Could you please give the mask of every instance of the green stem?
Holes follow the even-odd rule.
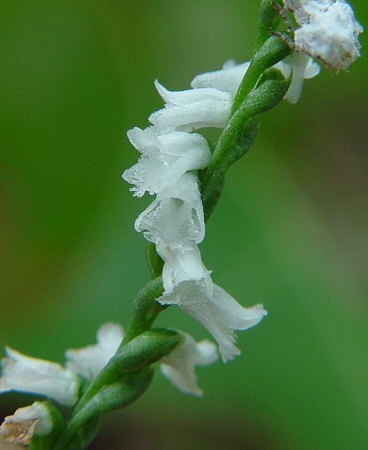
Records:
[[[148,330],[138,336],[127,343],[121,345],[114,355],[96,378],[90,384],[75,408],[73,414],[78,413],[86,404],[91,402],[94,396],[103,388],[122,379],[122,377],[133,372],[137,373],[158,361],[182,342],[182,336],[174,330],[155,328],[157,329]]]
[[[147,245],[146,255],[148,264],[152,278],[157,278],[157,277],[161,276],[163,268],[164,263],[161,257],[157,253],[155,244],[149,242]]]
[[[114,356],[100,374],[89,386],[75,408],[65,431],[56,445],[54,450],[82,450],[96,431],[101,413],[126,406],[138,399],[148,387],[152,379],[153,373],[151,365],[180,343],[180,335],[169,330],[153,330],[149,331],[158,314],[166,308],[157,302],[163,291],[162,276],[163,261],[157,253],[154,245],[150,243],[147,249],[148,262],[153,279],[145,285],[138,295],[133,306],[133,316],[126,335]],[[214,209],[221,194],[223,184],[228,168],[250,148],[255,138],[258,127],[257,115],[275,106],[287,92],[288,82],[277,80],[259,81],[262,74],[269,68],[290,54],[290,49],[284,41],[270,34],[277,19],[277,13],[272,5],[272,0],[261,0],[261,19],[255,53],[235,97],[228,124],[222,133],[215,149],[211,163],[203,174],[202,191],[206,220]]]
[[[287,80],[283,79],[272,79],[264,81],[259,87],[251,92],[230,119],[226,127],[220,137],[217,144],[210,164],[207,169],[202,179],[202,198],[206,220],[208,220],[220,197],[222,190],[226,173],[231,165],[245,154],[251,147],[255,139],[258,126],[258,121],[255,116],[272,108],[278,104],[284,97],[289,87],[291,79]]]
[[[258,36],[257,37],[254,54],[256,54],[261,47],[270,36],[270,32],[277,26],[277,22],[280,20],[280,16],[276,8],[274,7],[273,0],[262,0],[260,7],[260,15]]]
[[[88,444],[96,430],[96,425],[98,425],[99,417],[102,413],[110,411],[117,408],[123,408],[134,402],[145,392],[152,380],[153,371],[150,367],[124,376],[122,380],[104,387],[98,391],[87,405],[87,407],[75,410],[65,430],[57,444],[52,450],[83,450]],[[91,432],[87,429],[91,427]]]
[[[287,43],[278,37],[274,36],[270,36],[266,41],[252,59],[249,67],[241,83],[233,103],[232,109],[230,114],[230,118],[238,109],[247,96],[256,85],[257,82],[266,69],[270,68],[290,54],[291,50]]]
[[[137,336],[150,329],[155,319],[160,312],[166,309],[166,307],[159,304],[157,300],[163,293],[162,277],[160,276],[150,281],[142,288],[134,302],[133,307],[133,317],[129,326],[126,334],[122,343],[124,345]]]
[[[150,281],[142,288],[133,304],[133,316],[126,335],[121,344],[117,352],[124,347],[128,346],[129,342],[146,331],[150,329],[157,315],[167,307],[161,305],[155,300],[163,294],[162,278],[158,277]],[[97,404],[102,401],[98,397],[104,388],[106,380],[107,367],[92,381],[85,393],[75,407],[71,418],[55,449],[58,450],[84,449],[77,441],[72,446],[71,442],[78,433],[89,420],[93,420],[93,416],[97,414],[94,408],[84,408],[87,403],[92,401],[96,397]],[[139,374],[139,369],[136,376],[134,372],[128,376],[126,392],[128,395],[127,399],[121,407],[125,406],[134,401],[142,394],[151,382],[153,372],[149,371],[143,378]],[[136,382],[140,379],[140,384]],[[147,360],[148,365],[151,362]],[[133,395],[128,394],[131,391]]]
[[[257,118],[250,118],[238,131],[235,124],[228,137],[224,136],[215,161],[208,172],[206,171],[202,179],[202,199],[206,223],[207,222],[221,196],[227,172],[230,166],[243,156],[249,151],[255,140],[259,125]],[[237,146],[234,141],[238,142]]]

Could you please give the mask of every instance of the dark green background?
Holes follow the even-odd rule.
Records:
[[[368,183],[367,131],[368,69],[366,56],[367,36],[362,35],[363,55],[347,72],[324,71],[320,76],[306,83],[301,101],[295,107],[285,102],[265,116],[254,148],[229,174],[223,198],[209,224],[201,249],[206,266],[214,271],[213,278],[244,305],[263,302],[270,314],[259,327],[239,334],[238,343],[244,354],[232,362],[197,371],[206,395],[200,400],[179,393],[158,373],[148,394],[130,409],[106,417],[103,439],[95,448],[123,449],[223,449],[358,450],[368,448],[368,402],[367,215]],[[134,200],[120,174],[137,160],[137,153],[127,141],[126,130],[134,126],[146,127],[148,115],[163,104],[153,87],[155,77],[170,89],[185,89],[196,74],[221,67],[229,57],[241,62],[249,58],[256,37],[258,1],[161,0],[139,1],[1,1],[0,62],[0,125],[1,147],[0,172],[0,283],[1,313],[0,342],[32,355],[62,361],[64,349],[93,343],[97,326],[110,319],[128,325],[132,298],[149,277],[144,258],[145,240],[133,230],[134,219],[151,199]],[[160,317],[159,323],[190,331],[197,339],[208,337],[205,329],[174,307]],[[1,402],[4,415],[22,401],[19,396],[5,395]],[[353,2],[360,22],[367,23],[368,7],[365,0]]]

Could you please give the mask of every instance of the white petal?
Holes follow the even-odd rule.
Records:
[[[156,200],[144,211],[140,215],[136,220],[135,227],[138,232],[144,232],[146,239],[156,244],[160,243],[164,243],[171,246],[181,242],[191,241],[197,243],[203,241],[205,229],[203,208],[198,187],[198,181],[196,176],[191,173],[185,173],[176,184],[158,193]]]
[[[197,289],[197,284],[192,282],[192,291],[188,290],[188,295],[185,297],[185,291],[181,292],[180,300],[179,302],[176,293],[180,286],[175,288],[172,294],[165,294],[157,300],[162,304],[170,304],[170,299],[172,304],[177,304],[186,312],[191,315],[205,326],[215,339],[219,345],[219,350],[224,362],[241,353],[235,345],[235,330],[244,330],[249,328],[258,324],[267,313],[264,309],[262,305],[257,305],[247,308],[242,307],[236,300],[220,287],[215,284],[211,295],[209,290],[201,289]]]
[[[19,444],[28,445],[31,441],[34,434],[43,435],[49,434],[52,429],[52,419],[48,409],[43,402],[34,402],[32,405],[17,409],[13,415],[5,417],[4,421],[0,427],[0,437],[6,442],[13,444]]]
[[[131,143],[139,152],[144,153],[149,153],[151,149],[155,150],[154,149],[159,146],[157,135],[157,131],[153,127],[149,127],[143,130],[137,127],[133,127],[135,128],[128,130],[127,134],[128,138]]]
[[[231,108],[232,101],[229,97],[229,101],[209,100],[204,100],[190,104],[169,106],[152,113],[149,117],[149,121],[161,131],[167,131],[180,130],[189,132],[196,129],[207,127],[224,128]]]
[[[2,359],[2,376],[0,379],[0,393],[11,391],[25,392],[44,395],[55,400],[64,405],[71,406],[75,404],[78,399],[79,381],[75,374],[71,371],[54,362],[33,358],[22,354],[14,350],[6,348],[7,358]]]
[[[310,56],[308,59],[308,61],[305,69],[304,78],[305,79],[309,79],[313,78],[319,74],[321,70],[321,68],[319,64],[314,61]]]
[[[175,287],[175,299],[179,304],[181,301],[181,291],[186,296],[190,295],[189,290],[193,289],[193,281],[197,281],[200,286],[195,286],[194,293],[201,286],[205,289],[207,285],[206,282],[209,273],[202,262],[200,253],[196,244],[191,243],[187,243],[174,246],[163,245],[159,243],[156,248],[158,253],[165,262],[162,275],[165,292],[165,296],[172,293]],[[194,302],[196,297],[192,297]],[[162,298],[161,302],[165,302]],[[189,281],[189,283],[183,283]]]
[[[300,54],[295,54],[290,57],[293,70],[293,78],[287,93],[285,97],[289,102],[293,104],[297,103],[300,98],[302,91],[304,80],[304,76],[307,64],[309,59],[308,55]]]
[[[109,322],[104,324],[98,329],[97,334],[97,341],[99,346],[104,350],[115,353],[123,338],[125,334],[124,328],[120,324]]]
[[[78,349],[70,349],[66,351],[67,367],[82,376],[89,379],[96,377],[114,354],[118,348],[124,336],[124,330],[121,325],[113,323],[106,323],[100,327],[97,333],[97,344]]]
[[[193,148],[197,149],[198,153],[206,153],[209,148],[206,139],[201,135],[197,133],[177,132],[173,132],[164,134],[157,136],[160,144],[160,152],[165,155],[180,156],[184,155],[188,151]]]
[[[305,54],[295,53],[275,65],[283,74],[287,78],[293,69],[293,75],[291,83],[285,98],[288,101],[293,104],[297,103],[301,95],[304,81],[307,78],[311,78],[319,73],[320,70],[319,65],[313,62],[312,58]]]
[[[135,186],[131,189],[137,196],[141,197],[146,191],[153,194],[165,188],[165,185],[171,184],[175,184],[178,180],[185,172],[204,168],[209,164],[211,157],[211,153],[206,140],[200,135],[196,133],[172,132],[167,134],[159,135],[157,133],[152,133],[152,129],[142,130],[136,128],[131,131],[131,140],[142,155],[137,164],[126,170],[123,174],[124,179]]]
[[[158,92],[165,102],[170,105],[178,105],[180,106],[199,102],[208,100],[211,101],[224,101],[226,102],[231,100],[229,94],[218,89],[211,88],[195,89],[180,91],[170,91],[168,90],[156,80],[155,82],[155,86]]]
[[[161,182],[162,178],[162,174],[165,167],[159,159],[144,157],[140,158],[137,164],[124,171],[122,178],[134,186],[130,189],[134,194],[135,196],[142,197],[146,191],[151,194],[156,193]]]
[[[211,364],[217,360],[218,356],[216,346],[212,343],[206,340],[197,343],[190,335],[183,333],[184,337],[184,342],[161,360],[161,371],[174,385],[184,392],[196,395],[201,395],[202,391],[197,384],[197,378],[194,370],[196,365],[203,366]]]
[[[194,89],[205,88],[213,88],[230,93],[232,97],[235,97],[240,84],[249,66],[249,62],[237,65],[233,61],[229,61],[224,64],[224,66],[222,70],[204,73],[197,76],[192,80],[191,85]]]

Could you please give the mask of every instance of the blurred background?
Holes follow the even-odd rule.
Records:
[[[238,344],[244,354],[232,362],[198,370],[199,382],[205,393],[201,400],[181,394],[157,372],[153,384],[144,397],[127,410],[105,415],[101,432],[92,449],[160,450],[205,449],[293,450],[368,449],[368,356],[367,255],[368,251],[367,112],[368,91],[367,36],[362,35],[363,55],[347,72],[337,73],[325,70],[316,79],[306,81],[301,101],[294,106],[285,102],[264,116],[258,139],[250,153],[229,172],[224,196],[208,225],[206,240],[201,246],[204,263],[213,271],[213,279],[245,306],[263,302],[270,314],[257,328],[239,334]],[[97,327],[107,321],[129,322],[132,299],[149,276],[145,261],[145,240],[133,230],[133,221],[151,199],[134,199],[120,173],[136,161],[138,154],[126,138],[126,130],[134,126],[147,127],[149,114],[163,105],[152,84],[157,77],[169,89],[185,89],[196,74],[220,68],[229,57],[241,62],[248,59],[255,41],[259,1],[104,0],[87,2],[1,1],[0,62],[0,125],[1,145],[0,168],[0,290],[1,312],[0,342],[31,355],[63,362],[64,349],[93,344]],[[198,340],[209,336],[201,326],[174,307],[161,315],[158,323],[191,332]],[[35,399],[13,394],[0,397],[0,410],[2,417]],[[367,24],[368,8],[366,0],[353,1],[360,23]]]

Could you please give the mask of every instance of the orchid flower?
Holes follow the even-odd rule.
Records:
[[[189,335],[183,332],[184,342],[171,352],[161,360],[161,371],[176,387],[184,392],[199,396],[203,393],[197,384],[197,378],[195,372],[195,366],[206,366],[215,362],[218,358],[216,346],[208,340],[197,342]]]
[[[67,406],[72,406],[78,401],[79,381],[75,373],[68,369],[63,368],[60,364],[27,356],[8,347],[6,349],[7,357],[2,360],[2,375],[0,379],[0,393],[14,391],[31,393],[43,395]]]

